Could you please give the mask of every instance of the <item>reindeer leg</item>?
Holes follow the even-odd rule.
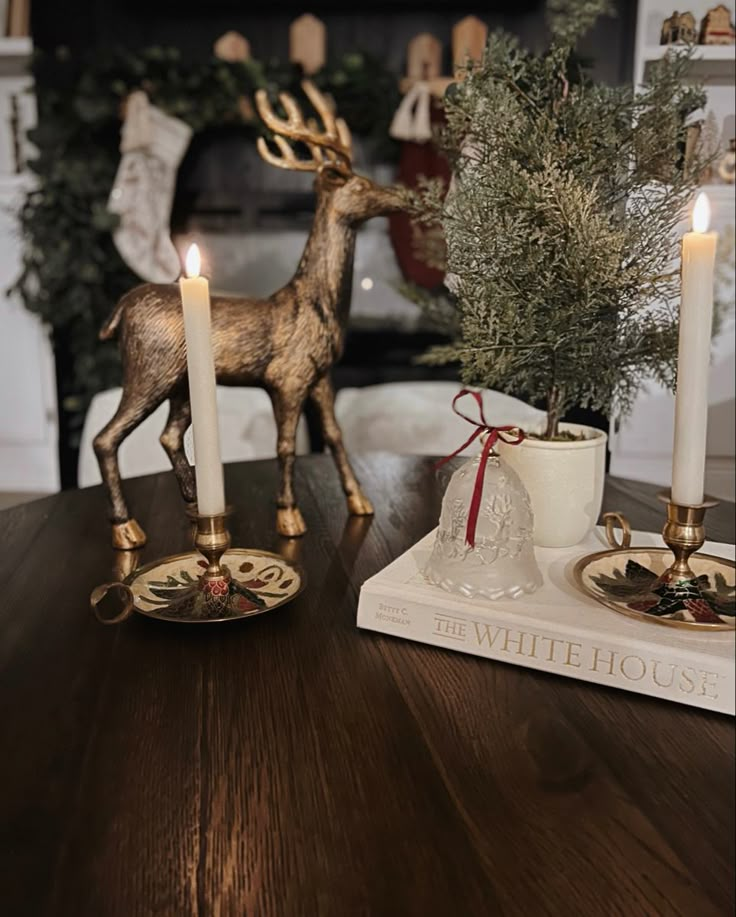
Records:
[[[163,398],[154,393],[137,391],[124,388],[120,404],[113,418],[94,439],[93,444],[108,497],[110,518],[112,525],[113,548],[127,550],[143,546],[146,542],[145,533],[135,519],[131,518],[123,492],[117,456],[119,447],[128,434],[158,407]]]
[[[196,504],[196,490],[193,470],[184,451],[184,436],[191,422],[191,409],[188,397],[184,394],[171,395],[169,416],[166,426],[160,437],[160,441],[170,460],[183,498],[186,504]]]
[[[280,470],[280,483],[277,501],[277,531],[281,536],[294,537],[303,535],[306,531],[306,525],[296,502],[293,489],[293,471],[295,459],[295,445],[297,424],[302,411],[305,396],[304,392],[276,390],[270,392],[278,431],[277,453]]]
[[[325,375],[313,386],[309,396],[317,408],[320,416],[324,438],[331,452],[341,480],[342,486],[347,498],[349,514],[358,516],[373,515],[373,506],[363,492],[350,464],[343,444],[342,435],[334,414],[334,391],[329,377]]]

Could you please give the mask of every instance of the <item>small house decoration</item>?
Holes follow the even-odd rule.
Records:
[[[222,35],[214,44],[213,49],[215,56],[222,60],[233,63],[247,61],[250,57],[250,44],[244,36],[237,32],[231,30]]]
[[[694,43],[697,39],[697,31],[695,18],[691,12],[680,13],[675,10],[672,15],[664,21],[662,28],[660,40],[660,45],[666,45],[676,43]]]
[[[701,22],[699,42],[706,45],[729,45],[736,43],[736,31],[731,20],[731,12],[724,4],[720,4],[708,11]]]
[[[313,15],[306,13],[292,22],[289,31],[289,57],[290,61],[301,65],[304,75],[310,76],[321,70],[325,65],[327,54],[327,32],[324,23]]]

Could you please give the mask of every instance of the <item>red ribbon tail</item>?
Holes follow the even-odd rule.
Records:
[[[497,432],[491,429],[483,445],[470,505],[466,530],[466,542],[471,548],[475,548],[475,537],[478,518],[481,504],[486,466],[492,449],[497,439]]]
[[[483,433],[487,434],[482,450],[470,505],[466,530],[466,542],[471,548],[475,548],[475,535],[482,497],[486,466],[492,449],[498,438],[510,445],[517,445],[524,440],[524,432],[519,428],[511,426],[493,427],[488,424],[484,415],[482,393],[463,388],[453,399],[452,406],[456,414],[476,426],[475,432],[456,450],[435,464],[435,468],[438,469],[465,450]],[[480,423],[457,409],[457,403],[466,395],[470,395],[476,403],[480,416]],[[510,436],[501,435],[506,433]]]

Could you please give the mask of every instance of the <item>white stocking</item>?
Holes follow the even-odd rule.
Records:
[[[120,215],[120,223],[113,236],[116,247],[126,264],[144,280],[161,283],[174,281],[181,272],[180,260],[170,236],[170,216],[178,167],[190,141],[191,129],[183,121],[169,116],[150,104],[145,92],[131,93],[128,99],[120,146],[122,156],[108,204],[109,211]]]

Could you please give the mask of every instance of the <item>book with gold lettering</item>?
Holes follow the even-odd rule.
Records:
[[[576,561],[586,554],[605,549],[601,533],[596,531],[582,544],[567,549],[535,548],[545,585],[537,592],[516,600],[490,601],[464,598],[427,583],[422,573],[434,543],[435,531],[362,585],[357,622],[359,627],[449,649],[733,715],[735,711],[734,631],[695,632],[621,615],[600,605],[577,590],[570,573]],[[735,546],[706,542],[703,552],[733,560]],[[638,546],[663,546],[660,536],[635,531],[632,543]]]

